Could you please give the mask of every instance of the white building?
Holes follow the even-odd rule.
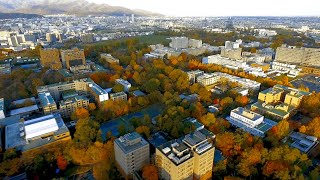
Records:
[[[192,84],[196,82],[196,78],[199,76],[203,75],[204,73],[204,71],[202,71],[198,69],[198,70],[191,71],[187,72],[189,78],[190,84]]]
[[[4,98],[0,98],[0,119],[6,118],[5,117],[4,110],[5,109],[4,104]]]
[[[266,119],[261,115],[257,113],[247,110],[241,107],[238,107],[238,108],[231,111],[230,115],[227,119],[232,125],[242,129],[246,131],[255,136],[257,136],[264,137],[265,133],[278,123],[275,122],[267,119]]]
[[[127,92],[129,92],[129,90],[131,87],[131,83],[128,82],[128,81],[121,79],[116,79],[116,83],[120,84],[121,85],[124,87],[124,91]]]
[[[172,42],[170,43],[170,47],[178,49],[181,49],[188,48],[189,44],[189,41],[187,37],[175,37],[171,38]]]
[[[299,74],[302,70],[303,69],[298,69],[297,70],[296,65],[289,64],[285,63],[277,62],[271,62],[271,66],[272,70],[276,70],[280,72],[278,73],[286,74],[284,73],[288,74],[289,77],[295,77],[299,75]]]
[[[189,42],[189,47],[192,48],[198,48],[202,47],[202,40],[190,39]]]
[[[220,55],[211,55],[213,56],[209,56],[202,59],[202,63],[205,64],[215,64],[225,66],[232,69],[237,69],[242,68],[249,67],[246,62],[239,60],[232,60],[228,58],[224,57],[223,57]]]
[[[220,80],[220,76],[214,75],[216,74],[210,74],[206,73],[202,75],[201,75],[196,78],[197,83],[198,83],[204,86],[207,86],[218,83]]]
[[[242,43],[242,40],[237,40],[236,42],[226,41],[225,44],[225,49],[235,49],[240,48],[240,44]]]
[[[137,133],[133,132],[120,137],[114,141],[115,160],[120,167],[122,171],[120,172],[124,173],[124,176],[131,176],[134,171],[138,171],[141,170],[144,165],[148,165],[150,163],[150,159],[149,155],[150,151],[149,147],[149,143]]]

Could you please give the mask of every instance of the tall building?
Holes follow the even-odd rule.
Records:
[[[12,36],[11,35],[8,39],[8,42],[10,46],[14,46],[15,47],[19,45],[19,43],[16,35]]]
[[[61,50],[61,57],[63,66],[68,69],[72,66],[84,65],[86,64],[84,50],[81,50],[77,48],[73,48],[75,49],[67,50]]]
[[[212,177],[212,170],[214,157],[214,153],[215,149],[212,142],[214,135],[205,129],[201,129],[185,136],[179,139],[173,140],[166,143],[157,147],[156,152],[156,164],[159,170],[160,179],[169,180],[173,179],[178,180],[209,179]]]
[[[187,37],[175,37],[170,39],[173,41],[170,43],[170,47],[178,49],[183,49],[188,48],[189,44],[189,41]]]
[[[257,113],[253,112],[241,107],[235,108],[237,109],[232,110],[229,117],[227,117],[227,120],[233,125],[244,130],[245,131],[250,133],[255,136],[257,136],[264,137],[266,132],[271,129],[271,128],[277,124],[276,122],[266,119],[261,115]]]
[[[135,23],[135,15],[133,13],[131,16],[131,23]]]
[[[134,171],[136,171],[141,170],[143,166],[149,164],[150,162],[150,154],[149,143],[137,133],[133,132],[120,137],[114,141],[115,160],[120,168],[121,173],[127,178],[131,177]]]
[[[278,47],[276,51],[275,61],[280,62],[297,64],[301,65],[312,66],[320,66],[320,48],[297,48],[293,46],[289,46],[283,45],[282,47]]]
[[[40,49],[40,62],[41,66],[46,67],[51,67],[56,64],[60,64],[60,68],[61,67],[60,54],[58,49],[52,48],[54,49]]]
[[[50,93],[48,92],[42,92],[38,94],[38,95],[40,102],[40,106],[42,109],[44,113],[44,114],[48,115],[46,114],[51,114],[55,112],[57,112],[57,105],[54,100]]]
[[[5,127],[5,149],[14,148],[21,151],[24,153],[29,152],[35,150],[41,150],[46,148],[49,149],[59,146],[60,144],[71,140],[69,129],[65,126],[64,122],[59,114],[52,114],[46,116],[22,122],[12,124]]]

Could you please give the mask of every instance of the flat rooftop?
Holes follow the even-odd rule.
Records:
[[[141,137],[141,135],[135,132],[134,132],[127,134],[116,139],[115,142],[125,154],[132,152],[142,147],[146,146],[150,145],[149,144],[145,139]]]
[[[86,101],[86,100],[90,101],[89,100],[88,98],[83,96],[78,95],[76,96],[75,96],[71,98],[65,100],[61,100],[59,103],[60,106],[63,106],[67,104],[74,103],[78,102],[78,101],[82,100]]]
[[[128,85],[127,86],[131,85],[127,80],[121,79],[116,79],[116,82],[124,85]]]
[[[46,106],[56,104],[52,96],[49,92],[41,92],[43,93],[39,93],[38,96],[40,100],[40,102],[42,106]]]
[[[10,111],[10,116],[19,115],[17,114],[22,114],[31,113],[35,111],[38,111],[39,109],[37,105],[31,105],[33,106],[29,106],[21,108],[15,109]]]
[[[61,134],[69,131],[65,125],[60,115],[61,114],[50,114],[52,115],[42,116],[42,117],[23,122],[19,122],[6,126],[5,133],[6,134],[5,139],[5,149],[11,148],[15,148],[19,150],[24,151],[38,147],[55,141],[52,136]],[[41,138],[44,134],[47,138]],[[52,135],[50,136],[47,135],[52,133]]]
[[[291,113],[292,110],[294,110],[294,107],[290,107],[289,105],[289,109],[290,110],[286,111],[272,107],[270,105],[270,107],[267,105],[263,105],[262,103],[258,102],[255,103],[250,106],[252,106],[262,110],[266,112],[271,112],[269,113],[275,114],[279,116],[283,117]]]
[[[291,138],[290,146],[296,148],[305,153],[307,153],[314,147],[319,143],[317,138],[313,136],[309,136],[301,133],[296,132],[292,132],[289,136],[290,140]]]
[[[110,93],[110,97],[112,98],[122,96],[128,95],[124,92],[119,92],[117,93]]]
[[[108,92],[103,89],[98,85],[95,83],[91,83],[89,84],[89,88],[91,88],[97,95],[101,95],[108,94]]]
[[[242,107],[239,107],[231,111],[234,113],[238,114],[247,118],[253,121],[255,121],[261,118],[262,116],[263,118],[263,116],[259,114],[246,109]]]

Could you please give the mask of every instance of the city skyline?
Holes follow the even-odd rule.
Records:
[[[201,0],[196,3],[186,3],[182,4],[182,1],[173,1],[165,0],[161,1],[149,0],[140,0],[136,1],[128,0],[89,0],[87,1],[101,4],[103,3],[108,4],[114,6],[120,6],[132,9],[139,9],[153,12],[158,13],[169,16],[320,16],[320,12],[319,12],[317,7],[320,7],[320,2],[310,0],[306,0],[303,4],[299,3],[288,3],[288,1],[281,1],[271,0],[266,3],[262,5],[256,6],[257,2],[253,0],[241,1],[231,0],[227,2],[213,2],[209,0]],[[308,5],[312,3],[312,6]]]

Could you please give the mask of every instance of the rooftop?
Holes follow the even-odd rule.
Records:
[[[71,98],[64,100],[60,101],[59,104],[60,106],[64,106],[71,103],[75,103],[81,100],[85,100],[83,101],[88,100],[89,102],[89,99],[83,96],[78,95],[76,96],[75,96]]]
[[[292,132],[289,136],[290,141],[291,140],[290,144],[291,142],[290,146],[296,148],[305,153],[307,153],[314,147],[319,143],[317,138],[313,136],[309,136],[301,133],[296,132]]]
[[[55,104],[55,102],[53,98],[49,92],[42,92],[38,94],[40,101],[40,102],[42,106],[46,106]]]
[[[6,126],[5,147],[6,149],[11,148],[16,148],[19,150],[24,151],[38,147],[56,141],[52,136],[58,135],[69,131],[65,125],[60,115],[61,114],[50,114],[52,115],[42,116],[42,117],[23,122],[19,122]]]
[[[120,92],[116,93],[110,93],[110,97],[113,98],[121,96],[123,96],[128,95],[124,92]]]
[[[136,132],[132,132],[132,133],[127,134],[116,139],[115,142],[121,149],[125,154],[135,151],[135,150],[148,145],[150,144]]]
[[[204,128],[204,125],[197,120],[197,119],[189,117],[190,118],[187,118],[183,121],[188,122],[189,122],[193,124],[196,128],[196,130],[199,130]]]
[[[93,82],[89,84],[89,88],[91,88],[97,95],[101,95],[108,94],[108,92],[100,87],[100,86]]]
[[[193,158],[193,156],[191,152],[191,150],[186,144],[182,142],[182,138],[179,139],[170,141],[160,146],[158,146],[159,151],[162,153],[174,163],[177,165],[181,164],[191,158]]]
[[[261,118],[262,116],[263,118],[263,116],[259,114],[246,109],[242,107],[239,107],[233,110],[232,111],[232,112],[243,116],[253,121],[255,121]]]
[[[15,109],[10,111],[10,116],[12,116],[20,114],[30,113],[34,111],[37,111],[39,109],[37,105],[31,105],[33,106],[29,106],[21,108]]]
[[[146,94],[139,90],[135,90],[134,92],[133,90],[133,95],[136,96],[145,96]]]
[[[267,112],[272,112],[270,113],[275,114],[279,116],[283,117],[289,114],[290,114],[291,111],[295,109],[294,107],[290,106],[288,107],[288,111],[284,111],[284,110],[278,108],[278,107],[285,106],[285,104],[281,104],[276,106],[270,105],[263,103],[257,102],[253,104],[252,105],[252,106]]]
[[[123,85],[130,86],[132,85],[126,80],[120,79],[116,79],[116,82]]]

